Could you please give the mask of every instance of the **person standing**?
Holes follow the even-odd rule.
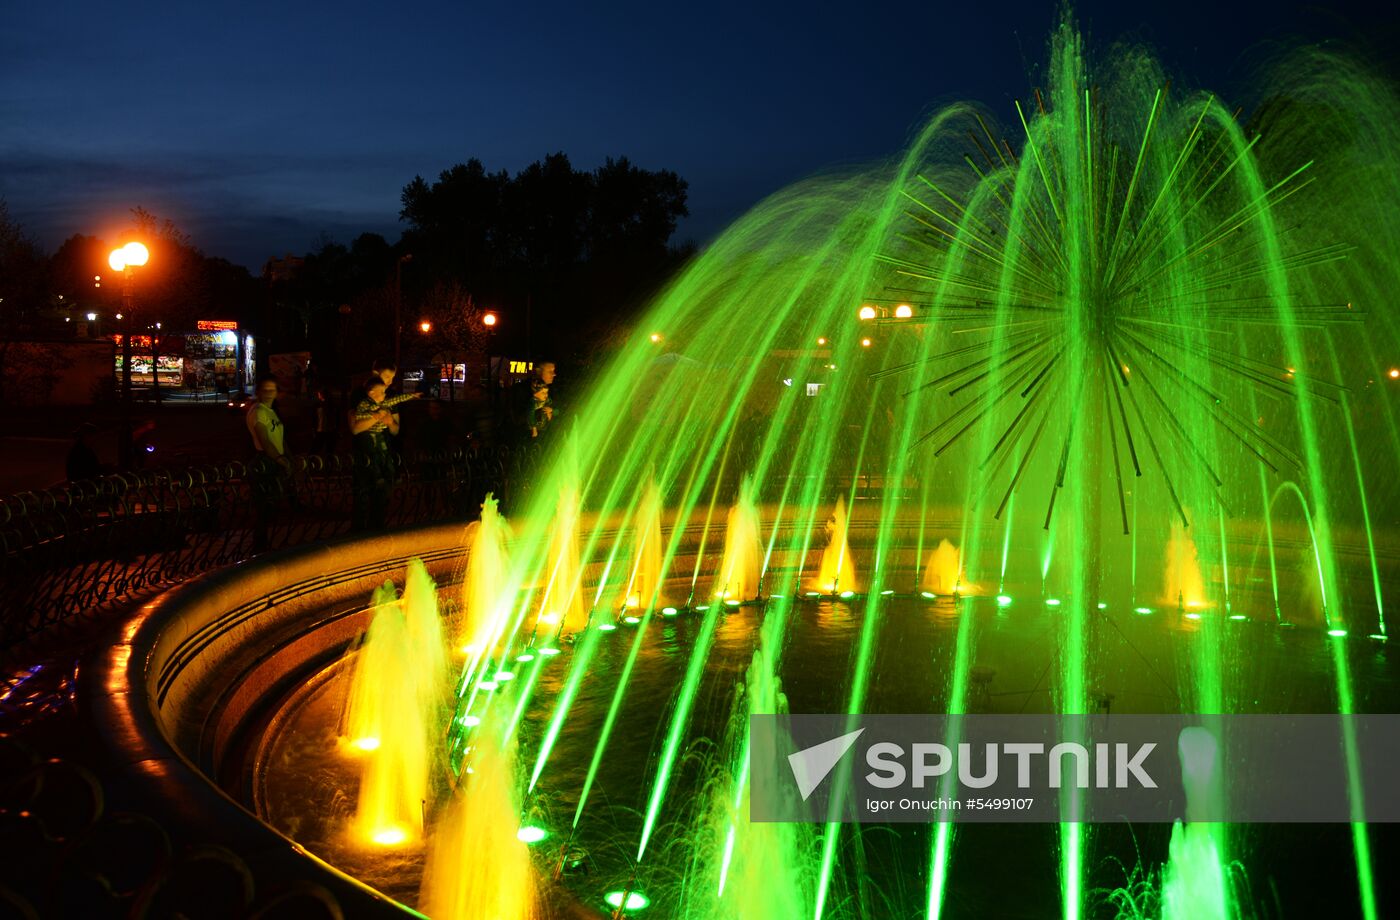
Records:
[[[269,529],[275,507],[280,497],[291,492],[291,464],[285,452],[285,427],[273,406],[278,396],[278,384],[274,377],[268,376],[259,379],[255,392],[256,400],[245,415],[245,424],[250,434],[254,456],[251,464],[250,481],[255,512],[254,539],[254,552],[266,549],[269,544]]]
[[[350,414],[354,466],[352,483],[353,499],[352,531],[380,531],[386,528],[388,505],[394,482],[396,464],[390,438],[399,432],[399,423],[396,415],[384,404],[386,384],[377,374],[370,377],[358,402]]]
[[[101,477],[103,471],[96,452],[88,440],[96,433],[97,427],[90,422],[84,422],[74,431],[74,442],[66,458],[66,469],[67,481],[71,483]]]

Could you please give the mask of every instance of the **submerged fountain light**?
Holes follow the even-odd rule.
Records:
[[[1097,602],[1097,609],[1102,610],[1107,609],[1108,606],[1106,602]]]
[[[613,631],[617,628],[615,623],[603,623],[598,626],[599,631],[608,632]]]
[[[535,654],[526,652],[516,657],[516,661],[519,663],[526,663],[535,660]]]
[[[855,596],[855,592],[850,590],[840,592],[839,597],[843,599],[849,599]]]
[[[901,304],[896,306],[894,317],[901,319],[905,319],[912,318],[913,314],[913,309],[911,305],[907,304]]]
[[[1148,607],[1136,607],[1134,610],[1135,614],[1146,615],[1153,613],[1152,609]]]
[[[560,651],[558,648],[550,647],[539,648],[539,654],[544,657],[552,657],[558,655]]]
[[[1011,605],[1013,600],[1011,596],[1004,594],[1000,594],[996,596],[996,602],[998,607],[1007,607]]]
[[[629,911],[640,911],[651,905],[649,899],[639,891],[623,891],[619,890],[607,893],[604,897],[605,903],[614,908]]]
[[[937,595],[933,592],[927,591],[921,591],[920,594],[925,599],[936,599]]]
[[[543,841],[548,835],[544,829],[537,826],[529,825],[525,825],[518,829],[516,836],[520,842],[530,845]]]
[[[465,727],[470,728],[480,725],[481,721],[480,717],[475,715],[465,715],[459,720],[461,725]]]
[[[640,622],[640,618],[636,616],[632,615],[624,616],[623,622],[628,625],[635,625]]]
[[[1055,607],[1061,606],[1062,602],[1059,598],[1047,598],[1045,602],[1046,606]]]
[[[677,608],[668,606],[662,609],[663,616],[671,617],[677,615]]]
[[[886,589],[880,592],[882,596],[889,596],[894,594],[896,592],[892,589]]]
[[[1229,616],[1229,620],[1235,621],[1239,621],[1246,620],[1247,616],[1243,614],[1233,614]]]
[[[1185,614],[1185,618],[1193,620],[1197,620],[1201,619],[1201,614],[1197,612],[1190,612]]]
[[[357,739],[353,742],[353,746],[362,751],[374,751],[379,748],[381,743],[379,738],[375,737],[362,737]]]
[[[1344,637],[1348,635],[1348,630],[1341,628],[1335,628],[1327,630],[1327,634],[1329,637],[1338,638]]]
[[[515,673],[507,670],[499,670],[494,676],[494,680],[499,683],[511,681],[516,677]]]
[[[404,829],[397,827],[387,827],[375,831],[371,836],[373,842],[382,846],[395,846],[404,843],[407,839],[407,834]]]

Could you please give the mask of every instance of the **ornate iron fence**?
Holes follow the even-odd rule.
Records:
[[[113,475],[38,492],[19,493],[0,500],[0,648],[7,651],[36,637],[86,623],[88,613],[119,603],[146,589],[175,582],[246,559],[256,552],[311,543],[350,532],[352,519],[354,456],[293,456],[289,473],[270,475],[266,469],[243,463]],[[399,459],[386,519],[389,527],[473,518],[485,493],[494,492],[506,504],[519,497],[539,454],[531,448],[462,450]]]

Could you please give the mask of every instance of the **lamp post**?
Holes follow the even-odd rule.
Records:
[[[109,253],[108,262],[111,268],[123,276],[122,298],[124,323],[122,337],[122,426],[119,453],[120,465],[125,469],[132,466],[131,385],[131,365],[132,357],[131,334],[132,325],[134,269],[147,263],[149,256],[147,248],[139,242],[131,242]]]
[[[404,263],[412,260],[413,256],[406,253],[398,258],[396,263],[394,305],[394,361],[396,369],[401,362],[401,323],[402,289],[401,283],[402,269]]]
[[[497,370],[493,365],[492,344],[499,317],[494,311],[487,311],[481,316],[481,321],[487,332],[486,355],[487,359],[486,363],[488,394],[488,401],[494,416],[497,405],[498,375]]]

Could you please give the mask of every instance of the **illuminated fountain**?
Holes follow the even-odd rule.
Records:
[[[634,535],[635,544],[633,568],[625,594],[627,607],[664,606],[665,601],[662,562],[664,548],[661,524],[662,506],[660,494],[654,481],[648,481],[636,511]]]
[[[462,610],[456,636],[457,647],[467,653],[487,647],[502,616],[501,607],[506,594],[505,587],[509,569],[507,546],[510,536],[509,526],[498,510],[498,502],[488,493],[481,507],[481,518],[469,527],[467,539],[467,569],[462,585]]]
[[[521,802],[519,778],[516,767],[516,745],[503,714],[509,706],[501,706],[482,724],[467,759],[468,765],[432,833],[423,876],[420,909],[435,920],[534,920],[537,914],[537,874],[532,864],[528,845],[539,841],[520,826]]]
[[[354,824],[356,834],[365,841],[390,847],[420,836],[429,793],[432,763],[437,759],[429,742],[439,734],[429,688],[425,686],[421,646],[415,642],[402,604],[397,600],[392,583],[387,583],[375,592],[373,618],[355,658],[345,716],[350,745],[364,757]],[[439,644],[437,658],[444,653]]]
[[[848,538],[848,519],[844,497],[838,497],[836,505],[826,526],[828,542],[823,551],[818,575],[815,586],[819,591],[835,595],[856,591],[856,566],[851,554]]]
[[[941,540],[931,553],[923,570],[921,588],[925,591],[936,595],[953,596],[974,593],[973,586],[964,584],[961,557],[957,548],[946,538]]]
[[[1129,917],[1248,916],[1236,866],[1302,917],[1335,908],[1373,920],[1381,916],[1368,826],[1327,830],[1325,884],[1301,876],[1280,835],[1206,821],[1133,828],[1082,823],[1067,796],[1058,823],[1033,835],[991,825],[763,827],[747,822],[747,716],[781,711],[1007,713],[1352,711],[1400,704],[1383,668],[1386,601],[1400,585],[1394,524],[1376,525],[1399,501],[1400,424],[1386,363],[1400,353],[1393,240],[1400,239],[1400,178],[1394,92],[1341,60],[1312,54],[1287,71],[1245,124],[1215,96],[1180,91],[1144,52],[1127,49],[1096,65],[1068,24],[1054,34],[1044,84],[1009,112],[1006,126],[969,104],[939,111],[894,162],[814,177],[765,201],[695,258],[654,303],[638,335],[591,380],[556,455],[536,473],[509,537],[490,500],[467,548],[459,645],[468,646],[452,716],[412,734],[446,740],[452,800],[438,815],[424,904],[446,916],[527,909],[465,901],[520,877],[526,851],[506,840],[502,865],[470,867],[490,877],[455,878],[450,867],[542,815],[533,873],[600,912],[687,917],[995,916],[998,910],[1081,920],[1117,903]],[[385,596],[355,662],[350,725],[371,707],[360,675],[412,672],[411,636],[428,636]],[[1192,799],[1230,795],[1231,763],[1194,735],[1183,739],[1182,765]],[[418,833],[407,804],[431,798],[415,767],[415,792],[398,783],[393,814],[364,819]],[[410,729],[382,715],[345,734],[400,751],[388,733]],[[374,705],[431,711],[403,680]],[[1142,897],[1115,892],[1120,865],[1151,890]],[[352,752],[369,776],[378,751]]]
[[[734,505],[729,509],[724,539],[724,551],[715,582],[714,596],[721,599],[741,601],[758,597],[762,562],[762,545],[760,539],[758,514],[755,503],[752,478],[745,477]]]
[[[1173,520],[1167,547],[1165,565],[1165,588],[1163,594],[1163,603],[1176,606],[1184,610],[1196,610],[1205,605],[1205,586],[1195,543],[1180,522]]]

